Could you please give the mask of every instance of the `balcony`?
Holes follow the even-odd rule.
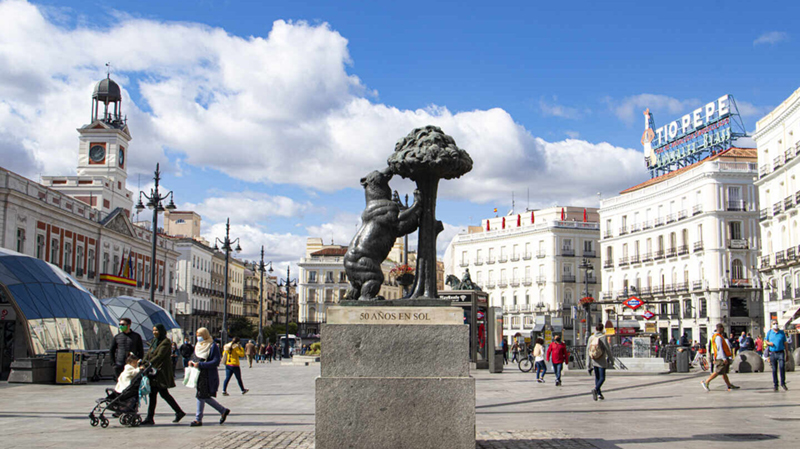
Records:
[[[693,281],[692,284],[692,290],[694,291],[698,291],[703,289],[703,281],[701,280],[699,281]]]
[[[96,275],[97,274],[93,271],[88,271],[87,277],[89,278],[87,279],[93,279]]]
[[[663,259],[665,256],[665,254],[663,250],[656,250],[654,256],[654,260],[656,260]]]
[[[486,287],[489,289],[491,289],[495,288],[496,285],[494,281],[489,281],[486,283]]]
[[[770,171],[768,166],[767,165],[763,165],[759,167],[759,178],[766,176],[769,172]]]
[[[778,265],[782,265],[786,262],[783,251],[779,251],[775,253],[775,264]]]
[[[522,284],[525,286],[531,286],[532,284],[532,278],[530,277],[526,277],[522,280]]]
[[[731,249],[738,249],[736,250],[748,249],[749,245],[748,241],[745,239],[729,239],[728,242],[728,248]]]
[[[76,276],[78,277],[82,277],[84,274],[84,270],[82,268],[78,268],[77,270],[76,268]]]
[[[605,260],[603,266],[605,268],[614,268],[613,260]]]
[[[575,252],[573,248],[563,248],[562,247],[560,256],[573,257],[574,257],[575,253]]]
[[[769,218],[769,212],[768,208],[761,208],[759,212],[759,220],[764,220],[768,218]]]
[[[653,253],[651,252],[645,252],[642,258],[643,263],[644,262],[649,262],[653,260]]]
[[[770,256],[766,255],[761,257],[760,264],[760,269],[769,269],[770,267]]]
[[[619,229],[619,234],[620,236],[624,235],[628,233],[628,228],[625,226],[624,226]]]
[[[678,220],[682,220],[688,218],[688,211],[684,210],[682,210],[678,212]]]
[[[655,222],[654,226],[656,227],[663,226],[665,223],[665,221],[663,217],[659,217],[654,220]]]
[[[627,257],[621,257],[618,262],[618,266],[620,266],[620,267],[629,265],[629,258]]]
[[[511,262],[516,262],[520,260],[520,255],[516,254],[515,254],[511,256],[510,259]]]
[[[652,295],[657,296],[663,295],[665,290],[664,286],[654,286],[656,287],[652,287]]]
[[[683,292],[687,292],[689,291],[689,287],[688,282],[684,282],[682,283],[674,284],[674,288],[676,292],[680,293]]]
[[[692,210],[692,215],[697,215],[702,213],[703,211],[702,205],[695,205]]]
[[[515,278],[510,281],[510,285],[513,287],[519,287],[520,285],[520,280],[516,278]]]
[[[536,279],[537,285],[545,285],[546,283],[546,276],[537,276],[537,281]]]
[[[784,289],[782,293],[783,293],[782,299],[789,299],[793,298],[792,293],[793,293],[791,288],[787,288],[789,289]]]
[[[698,242],[695,242],[693,246],[693,251],[695,252],[699,252],[704,250],[704,245],[702,241]]]
[[[532,258],[532,253],[528,252],[525,252],[522,257],[524,261],[525,260],[531,260]]]
[[[504,263],[508,262],[508,256],[502,255],[498,258],[499,263]]]
[[[493,256],[489,256],[486,260],[486,264],[489,265],[495,264],[496,262],[494,257]]]
[[[462,260],[459,265],[463,268],[465,267],[469,267],[469,262],[466,260]],[[331,280],[326,280],[326,283],[331,283],[333,282],[332,278]]]
[[[641,287],[643,288],[639,289],[639,296],[650,296],[652,295],[650,287]]]
[[[585,282],[589,284],[597,284],[598,280],[597,277],[590,276],[587,278],[585,278]]]
[[[745,211],[746,209],[746,205],[744,201],[742,200],[731,200],[727,201],[727,206],[726,210],[729,211]]]
[[[641,229],[641,224],[640,224],[636,223],[638,224],[633,224],[631,227],[631,233],[639,232]]]
[[[678,247],[678,255],[680,256],[689,254],[689,250],[688,245],[682,245]]]
[[[583,253],[583,257],[590,258],[596,258],[597,256],[595,251],[589,250],[584,250]]]
[[[536,256],[538,258],[542,258],[546,257],[546,251],[544,250],[538,250]]]
[[[477,266],[482,266],[484,263],[483,258],[476,258],[474,265]]]
[[[673,213],[669,214],[668,214],[666,219],[666,223],[672,223],[676,221],[677,221],[677,214]]]
[[[672,248],[668,248],[666,252],[666,257],[669,258],[673,257],[677,257],[677,249],[673,247]]]
[[[792,261],[797,259],[796,249],[797,248],[793,247],[788,249],[785,252],[785,257],[788,261]]]
[[[786,150],[785,149],[784,155],[785,161],[789,161],[795,157],[795,153],[796,149],[795,147],[791,147]]]
[[[783,155],[779,155],[773,159],[773,170],[775,170],[783,165],[785,161]]]
[[[643,221],[642,228],[643,230],[647,230],[652,228],[653,226],[653,222],[649,220],[644,222]]]
[[[773,216],[778,215],[782,213],[782,202],[778,202],[773,205]]]
[[[739,278],[737,279],[732,279],[731,282],[731,287],[734,288],[751,288],[752,286],[751,280],[746,278]]]
[[[796,204],[800,204],[800,191],[795,193],[795,202]]]
[[[640,255],[637,254],[630,257],[630,263],[632,264],[636,264],[640,263]]]
[[[500,288],[504,288],[508,287],[508,281],[504,279],[501,279],[498,283],[498,287]]]
[[[564,274],[563,276],[562,274],[562,282],[567,283],[575,283],[576,279],[575,275],[568,274]]]
[[[788,210],[794,207],[794,195],[793,195],[786,197],[784,200],[784,210]]]
[[[604,230],[603,238],[612,238],[613,236],[613,232],[610,230],[606,230],[605,232]]]

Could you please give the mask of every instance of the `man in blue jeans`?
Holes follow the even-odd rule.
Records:
[[[614,361],[612,353],[605,336],[605,328],[602,323],[598,323],[595,328],[596,332],[588,339],[586,350],[586,364],[590,374],[594,371],[595,379],[595,387],[592,391],[593,398],[595,401],[604,399],[601,389],[606,377],[606,369],[613,366]]]
[[[778,376],[780,373],[780,385],[783,389],[788,391],[785,380],[785,362],[786,336],[782,329],[780,331],[777,320],[773,320],[771,324],[772,328],[767,334],[764,341],[765,345],[769,350],[770,361],[772,368],[772,374],[774,387],[774,391],[779,391]]]

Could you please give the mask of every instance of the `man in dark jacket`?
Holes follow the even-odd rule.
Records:
[[[181,355],[183,360],[183,364],[184,368],[188,367],[188,363],[194,353],[194,348],[191,344],[188,337],[186,337],[184,342],[179,349]]]
[[[131,331],[131,320],[128,318],[121,318],[119,321],[119,327],[120,331],[113,339],[110,349],[110,356],[111,360],[114,365],[115,375],[117,379],[124,369],[128,355],[132,354],[141,359],[144,356],[143,343],[141,336],[137,333]]]

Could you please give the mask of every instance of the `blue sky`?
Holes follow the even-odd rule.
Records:
[[[513,190],[519,209],[526,207],[529,188],[531,207],[569,204],[595,206],[597,191],[607,197],[647,177],[641,156],[642,110],[649,106],[658,126],[726,93],[734,95],[748,130],[756,128],[754,122],[800,87],[797,71],[798,38],[792,26],[800,10],[796,2],[698,2],[690,4],[631,2],[326,2],[144,1],[50,2],[2,1],[0,13],[0,60],[9,68],[0,78],[0,149],[5,167],[29,176],[74,172],[77,136],[74,129],[86,122],[92,83],[104,75],[104,62],[112,61],[114,78],[124,87],[133,136],[129,188],[135,189],[141,172],[143,186],[157,160],[166,166],[165,185],[174,190],[178,204],[202,211],[208,237],[217,235],[227,214],[246,242],[245,256],[255,254],[262,243],[275,261],[297,260],[307,235],[347,243],[364,202],[357,178],[382,165],[396,142],[415,126],[438,124],[474,157],[476,169],[459,181],[443,181],[438,217],[449,225],[441,240],[489,215],[494,207],[507,212]],[[409,183],[393,181],[403,194],[411,191]]]

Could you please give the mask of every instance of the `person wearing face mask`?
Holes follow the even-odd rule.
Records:
[[[221,414],[220,424],[224,424],[231,410],[226,408],[215,399],[220,383],[218,371],[222,356],[218,345],[214,343],[209,332],[206,328],[201,328],[196,331],[197,343],[189,366],[200,370],[196,388],[197,407],[195,420],[191,423],[191,427],[202,426],[205,405],[208,404]]]
[[[115,374],[115,379],[118,379],[120,375],[124,370],[128,356],[132,354],[140,359],[144,356],[143,342],[141,337],[138,333],[131,331],[131,319],[122,317],[119,321],[119,332],[112,341],[109,353],[110,358],[114,366]]]
[[[171,395],[168,390],[175,387],[174,376],[174,365],[172,361],[172,344],[167,337],[167,332],[165,326],[159,323],[153,328],[154,340],[151,342],[149,351],[144,358],[157,370],[156,374],[150,378],[151,391],[149,396],[148,411],[146,418],[140,425],[153,425],[158,394],[168,403],[175,413],[175,418],[172,423],[177,423],[186,415],[176,401]]]
[[[779,391],[778,374],[780,374],[780,385],[784,390],[788,391],[785,380],[785,364],[786,334],[779,327],[777,321],[773,320],[772,327],[767,333],[764,342],[769,351],[770,363],[772,367],[772,372],[774,391]]]

